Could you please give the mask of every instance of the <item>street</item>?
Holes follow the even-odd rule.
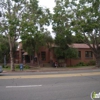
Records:
[[[30,73],[30,76],[29,73],[11,74],[7,73],[9,74],[4,73],[4,75],[0,75],[0,100],[91,100],[90,96],[91,92],[96,91],[94,92],[99,93],[100,91],[100,70],[93,70],[89,71],[79,71],[73,72],[75,71],[69,72],[64,72],[40,73],[38,71],[38,74],[35,73],[35,74]],[[98,100],[100,99],[95,99]]]

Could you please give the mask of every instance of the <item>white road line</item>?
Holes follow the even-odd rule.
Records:
[[[6,88],[18,88],[31,87],[41,87],[43,85],[25,85],[23,86],[6,86]]]
[[[59,73],[57,72],[42,72],[45,73]]]

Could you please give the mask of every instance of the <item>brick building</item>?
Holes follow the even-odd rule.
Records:
[[[64,62],[65,64],[69,66],[70,65],[75,65],[79,63],[80,62],[88,63],[90,61],[94,61],[95,59],[95,58],[92,51],[91,50],[88,45],[84,44],[75,43],[71,45],[71,47],[76,48],[78,51],[78,58],[74,59],[66,59]],[[27,52],[25,52],[22,48],[22,43],[19,43],[19,46],[16,52],[15,61],[15,63],[29,63],[33,64],[36,63],[37,57],[37,55],[33,56],[35,57],[30,60],[30,58]],[[54,54],[54,49],[52,49],[56,46],[53,45],[51,50],[50,50],[46,47],[41,47],[41,50],[40,48],[38,55],[39,53],[39,57],[38,60],[42,63],[50,63],[51,61],[54,62],[56,61],[56,58]]]
[[[80,62],[82,62],[87,63],[91,61],[95,61],[95,59],[94,55],[92,51],[89,47],[88,45],[84,44],[82,44],[76,43],[72,45],[72,47],[77,49],[78,51],[78,58],[76,59],[67,59],[66,61],[67,65],[70,65],[70,61],[72,65],[75,65],[79,63]]]

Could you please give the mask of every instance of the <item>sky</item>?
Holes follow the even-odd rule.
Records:
[[[51,12],[52,14],[53,12],[53,8],[55,5],[55,4],[54,0],[37,0],[39,1],[39,5],[43,7],[49,8]],[[55,37],[55,35],[52,31],[52,27],[51,24],[48,28],[48,29],[50,32],[53,38]]]
[[[51,12],[53,12],[53,8],[55,5],[54,0],[38,0],[39,2],[39,4],[40,6],[49,8]]]

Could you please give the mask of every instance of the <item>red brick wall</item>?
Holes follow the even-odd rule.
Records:
[[[93,54],[93,58],[86,58],[85,55],[85,51],[91,51],[91,49],[79,49],[77,50],[81,51],[81,58],[71,59],[67,59],[66,62],[67,65],[70,65],[71,62],[71,65],[75,65],[79,63],[80,62],[88,63],[89,61],[94,60],[95,60],[95,58]]]
[[[50,51],[47,47],[41,47],[39,51],[40,56],[39,59],[41,62],[46,63],[50,62],[52,59],[52,61],[56,61],[56,58],[54,54],[53,47]],[[75,65],[79,63],[80,62],[88,63],[89,61],[94,60],[95,60],[95,59],[94,55],[93,58],[86,58],[85,55],[85,51],[92,51],[88,48],[86,49],[81,49],[83,48],[77,50],[80,51],[81,51],[81,58],[73,59],[67,59],[65,62],[67,63],[65,64],[69,66],[71,62],[71,65]],[[15,59],[15,60],[18,59],[18,63],[21,63],[22,61],[22,50],[18,50],[20,51],[16,51],[16,55],[17,55]],[[41,52],[46,52],[46,60],[42,61],[41,60]]]

